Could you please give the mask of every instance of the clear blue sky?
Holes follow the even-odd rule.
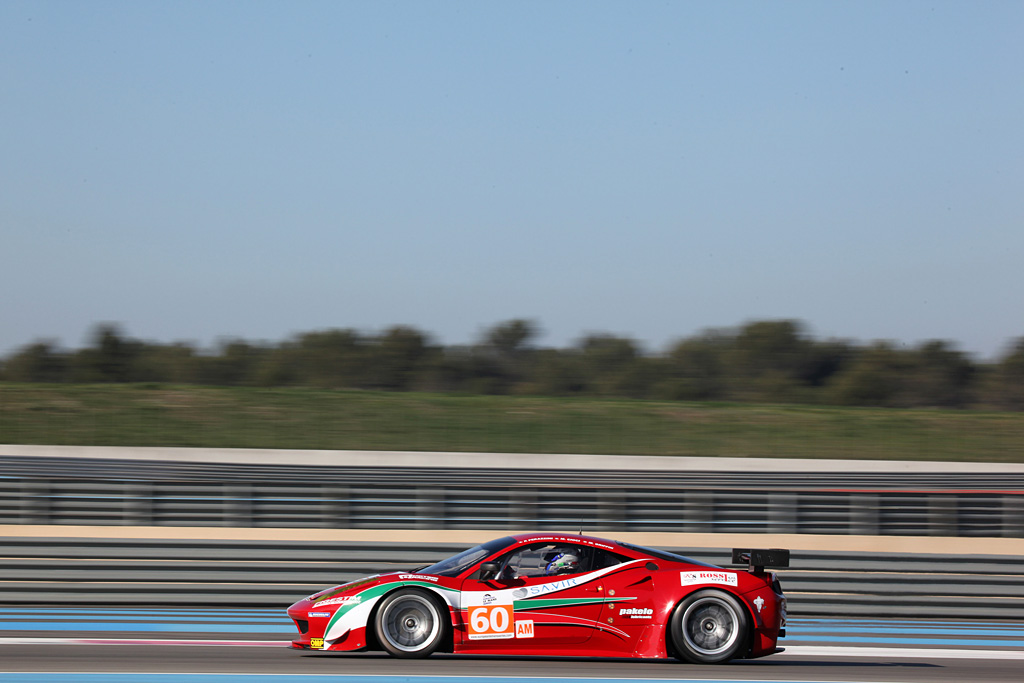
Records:
[[[42,337],[79,348],[96,322],[113,320],[135,338],[211,345],[224,335],[277,342],[294,332],[342,326],[372,332],[397,323],[412,324],[447,344],[471,342],[489,325],[518,316],[539,321],[545,345],[564,346],[593,330],[629,335],[653,351],[701,330],[763,319],[800,318],[817,338],[890,339],[907,344],[943,338],[982,358],[996,357],[1024,326],[1024,2],[183,2],[5,2],[0,3],[0,354]]]

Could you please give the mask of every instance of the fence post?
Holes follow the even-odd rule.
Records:
[[[123,524],[127,526],[153,526],[153,510],[152,487],[149,482],[137,482],[129,481],[124,484],[123,497]]]
[[[798,517],[797,513],[798,507],[798,493],[789,491],[770,492],[768,502],[768,533],[783,534],[789,534],[796,533]]]
[[[1019,538],[1024,537],[1024,495],[1003,494],[1002,499],[1002,536],[1006,537]]]
[[[713,532],[714,493],[709,490],[692,490],[683,492],[682,496],[683,502],[684,517],[682,526],[684,532],[695,533],[706,533]]]
[[[228,484],[224,486],[223,526],[238,527],[244,528],[253,526],[252,513],[252,491],[250,485],[243,483],[239,484]]]
[[[524,487],[509,490],[508,518],[507,523],[510,530],[520,531],[533,528],[536,522],[537,499],[535,489]]]
[[[325,485],[322,490],[321,513],[321,527],[341,529],[352,528],[349,495],[349,488],[345,486]]]
[[[928,534],[932,536],[948,537],[957,535],[958,527],[958,502],[956,496],[932,494],[928,498]]]
[[[416,516],[414,527],[420,529],[447,529],[447,520],[445,514],[445,492],[443,488],[435,488],[431,486],[417,487],[416,494]]]
[[[624,492],[612,489],[598,489],[597,494],[597,510],[595,521],[598,525],[597,529],[603,531],[621,531],[627,529],[628,506],[626,502]]]
[[[21,524],[47,524],[51,522],[51,514],[50,487],[48,481],[26,479],[21,481]]]
[[[848,498],[849,514],[849,535],[880,535],[879,522],[879,499],[878,494],[853,494]]]

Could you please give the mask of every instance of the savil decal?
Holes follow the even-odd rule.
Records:
[[[578,577],[571,577],[550,583],[531,586],[525,588],[526,594],[525,598],[528,599],[551,593],[557,592],[580,585],[593,579],[589,574]]]

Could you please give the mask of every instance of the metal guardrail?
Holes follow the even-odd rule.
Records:
[[[498,535],[511,531],[584,529],[613,538],[617,532],[747,533],[1024,538],[1024,476],[1018,474],[823,472],[659,472],[398,467],[362,468],[160,462],[74,458],[0,457],[0,524],[268,527],[363,529],[491,529]],[[319,588],[368,574],[425,564],[462,549],[454,545],[279,542],[0,538],[0,604],[190,605],[282,607]],[[793,615],[1024,618],[1024,557],[794,551],[782,579]],[[681,548],[682,554],[717,564],[729,562],[729,549]]]
[[[895,489],[848,489],[841,480],[815,487],[744,482],[743,486],[707,485],[699,481],[673,481],[654,472],[647,480],[619,484],[569,476],[539,484],[508,482],[493,472],[490,480],[464,484],[456,473],[423,479],[415,473],[381,471],[366,480],[308,476],[300,479],[283,471],[260,479],[182,480],[149,478],[143,470],[134,477],[68,477],[54,471],[48,476],[12,476],[0,470],[0,524],[41,524],[420,529],[563,529],[584,527],[593,532],[638,531],[892,535],[1024,538],[1024,494],[1020,491],[965,489],[901,490]]]
[[[371,544],[292,542],[190,541],[48,538],[0,538],[0,605],[231,606],[280,608],[323,587],[383,571],[400,570],[432,562],[461,550],[461,546],[432,544]],[[792,551],[790,569],[779,571],[792,616],[832,615],[1008,619],[1024,618],[1024,556],[956,556]],[[728,548],[674,548],[695,559],[720,564],[730,562]]]

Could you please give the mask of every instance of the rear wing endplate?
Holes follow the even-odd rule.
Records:
[[[732,564],[748,564],[749,570],[759,572],[766,567],[779,568],[789,568],[790,554],[789,549],[732,549]]]

